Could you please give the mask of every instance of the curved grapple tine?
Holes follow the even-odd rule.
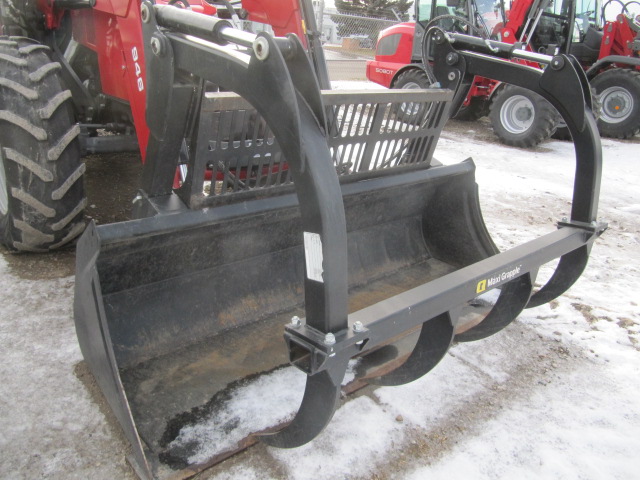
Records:
[[[454,328],[450,313],[446,312],[423,323],[418,340],[413,350],[405,362],[394,370],[384,375],[368,380],[372,384],[384,386],[393,386],[402,385],[414,381],[429,372],[446,354],[453,340]]]
[[[499,297],[492,309],[482,321],[477,325],[466,331],[455,336],[455,341],[464,342],[479,340],[487,337],[493,335],[507,326],[520,314],[527,304],[530,298],[532,290],[532,283],[530,274],[527,273],[509,282],[502,287]]]
[[[332,418],[339,398],[341,387],[341,380],[346,370],[346,364],[342,376],[336,384],[327,370],[315,374],[307,377],[305,391],[301,405],[294,419],[285,427],[276,433],[259,435],[260,440],[270,446],[281,448],[296,448],[309,442],[322,432]]]
[[[588,246],[585,245],[562,256],[552,276],[542,288],[532,295],[526,308],[536,307],[555,299],[569,289],[581,275],[587,264],[589,253]]]

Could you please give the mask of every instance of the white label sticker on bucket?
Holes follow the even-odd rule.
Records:
[[[323,264],[322,241],[320,235],[316,233],[304,232],[304,242],[306,266],[307,275],[308,279],[323,283]]]

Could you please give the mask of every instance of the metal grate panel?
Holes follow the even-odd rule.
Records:
[[[453,94],[447,90],[434,89],[430,90],[348,91],[323,91],[323,99],[327,114],[328,130],[327,141],[336,170],[342,181],[395,173],[400,168],[428,168],[440,133],[447,118],[446,113]],[[251,194],[267,195],[291,188],[292,178],[277,141],[265,121],[248,102],[234,93],[222,92],[206,95],[202,103],[196,146],[187,168],[187,175],[182,188],[177,191],[192,209],[242,199]],[[401,120],[403,110],[416,113],[409,122]]]

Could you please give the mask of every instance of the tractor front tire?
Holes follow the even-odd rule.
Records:
[[[59,73],[61,65],[50,60],[48,47],[26,38],[0,36],[0,242],[10,250],[40,252],[56,249],[70,242],[84,230],[83,211],[86,205],[83,181],[85,166],[81,159],[79,139],[80,128],[75,122],[70,90],[64,89]]]
[[[427,89],[431,84],[426,74],[423,70],[415,68],[401,73],[393,85],[393,88],[410,90],[419,89]],[[424,106],[417,103],[408,102],[400,104],[396,111],[396,115],[399,120],[406,123],[413,124],[417,123],[424,114]]]
[[[529,90],[511,85],[505,85],[500,91],[496,93],[490,107],[490,112],[489,116],[494,132],[501,142],[507,145],[522,148],[529,148],[535,146],[551,137],[555,130],[557,114],[552,105],[541,96]]]
[[[591,82],[591,86],[599,96],[601,104],[601,109],[598,121],[598,127],[602,136],[624,139],[632,137],[640,132],[640,73],[629,69],[615,68],[599,74]]]

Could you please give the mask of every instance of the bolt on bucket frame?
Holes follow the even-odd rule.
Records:
[[[436,73],[445,90],[394,92],[321,93],[309,61],[296,37],[253,36],[233,29],[225,22],[176,8],[142,3],[148,79],[148,121],[151,133],[141,192],[136,205],[139,220],[89,228],[78,245],[75,309],[76,328],[82,352],[133,448],[132,463],[142,478],[186,477],[229,454],[225,451],[197,464],[170,464],[173,453],[163,442],[165,423],[210,400],[239,378],[273,370],[288,361],[307,374],[302,404],[292,421],[275,433],[261,433],[260,439],[269,445],[291,448],[313,440],[332,418],[350,359],[373,354],[408,332],[415,332],[415,344],[388,369],[372,370],[368,383],[400,385],[424,375],[448,352],[462,309],[482,291],[500,287],[499,299],[481,323],[456,337],[460,340],[481,339],[505,327],[527,306],[546,302],[565,291],[583,271],[591,244],[605,228],[595,222],[601,159],[595,122],[583,106],[588,88],[568,56],[558,68],[541,72],[471,51],[455,51],[442,33],[436,40]],[[541,93],[558,108],[576,140],[577,170],[572,217],[555,232],[499,254],[482,223],[471,161],[449,166],[438,165],[431,157],[451,103],[460,105],[471,78],[487,69]],[[531,296],[538,267],[560,256],[559,268],[546,286]],[[411,125],[398,121],[394,113],[405,102],[422,103],[423,117]],[[183,187],[173,192],[174,174],[185,143],[190,154]],[[241,95],[208,92],[211,83]],[[252,441],[244,439],[232,448],[241,448]],[[238,362],[238,349],[248,352]],[[284,322],[285,346],[280,342]]]

